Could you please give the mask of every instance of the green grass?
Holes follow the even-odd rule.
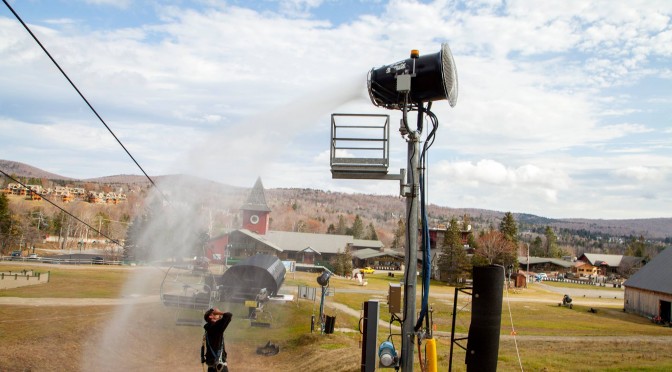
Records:
[[[573,309],[557,306],[562,296],[533,285],[524,290],[504,296],[498,366],[501,371],[520,370],[520,362],[526,371],[672,371],[672,356],[669,352],[672,341],[672,329],[654,325],[644,318],[622,312],[623,300],[599,299],[603,306],[588,305],[593,299],[575,298]],[[385,295],[390,282],[399,283],[400,277],[391,278],[381,273],[367,276],[368,285],[363,287],[345,279],[333,278],[331,284],[336,290],[336,296],[327,296],[327,315],[337,315],[336,327],[352,330],[328,335],[310,334],[311,316],[319,314],[319,288],[315,280],[316,274],[297,273],[288,275],[284,286],[306,285],[317,288],[318,298],[315,302],[304,300],[282,303],[269,302],[264,309],[273,319],[271,328],[250,327],[243,305],[220,305],[235,314],[226,337],[232,367],[239,371],[315,370],[350,371],[359,370],[360,348],[359,317],[342,312],[335,313],[328,305],[335,301],[359,312],[364,301],[374,298],[381,301],[381,319],[389,319]],[[82,370],[86,345],[95,343],[116,311],[115,306],[3,306],[0,321],[0,370],[51,370],[54,365],[62,366],[55,370]],[[127,370],[201,370],[197,355],[202,333],[202,328],[174,326],[177,316],[200,317],[200,312],[180,312],[157,303],[135,305],[125,331],[122,358]],[[49,283],[0,292],[0,297],[112,298],[123,292],[125,282],[136,269],[97,267],[73,269],[56,267],[49,268],[54,275]],[[446,371],[449,357],[454,288],[436,282],[430,289],[434,323],[441,334],[436,334],[439,369]],[[460,294],[456,332],[467,334],[471,316],[466,295]],[[256,356],[256,348],[270,340],[280,345],[281,353],[271,358]],[[454,350],[453,371],[466,371],[464,350],[456,346]],[[162,270],[150,276],[147,292],[157,292],[162,279]],[[379,290],[385,293],[343,293],[347,289]],[[387,337],[388,327],[380,326],[379,341]],[[511,338],[511,317],[518,336]],[[414,352],[418,371],[417,348]],[[592,306],[598,313],[588,312]]]
[[[59,266],[1,265],[0,271],[33,270],[34,273],[49,273],[49,283],[34,285],[0,291],[0,297],[48,298],[119,298],[122,294],[122,290],[132,272],[129,268],[111,267],[96,267],[84,266],[75,268],[69,267],[60,268]],[[161,270],[156,269],[156,274],[150,276],[152,283],[147,287],[151,289],[144,294],[156,293],[156,289],[162,279],[163,274]]]

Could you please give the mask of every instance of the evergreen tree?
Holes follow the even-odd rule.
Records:
[[[467,241],[468,246],[474,249],[477,249],[478,247],[478,243],[473,233],[469,233],[471,234],[468,234]]]
[[[344,252],[342,257],[343,263],[342,262],[344,272],[343,275],[348,275],[352,273],[353,267],[353,258],[352,254],[350,250],[346,248]]]
[[[59,211],[59,212],[54,214],[52,218],[51,217],[52,222],[50,225],[51,230],[51,234],[60,236],[64,221],[66,217],[66,215],[63,211]]]
[[[21,235],[18,222],[12,213],[9,207],[9,200],[5,194],[0,193],[0,250],[3,255],[7,253]]]
[[[465,213],[462,217],[462,224],[465,228],[466,229],[469,225],[470,227],[471,221],[470,223],[470,218],[469,214]]]
[[[405,230],[406,230],[404,221],[400,218],[397,224],[397,228],[395,231],[394,238],[392,243],[391,248],[396,249],[403,249],[405,246]]]
[[[530,256],[541,257],[545,255],[544,251],[543,242],[542,238],[538,235],[530,245]]]
[[[334,274],[339,275],[343,275],[344,270],[342,265],[343,261],[341,257],[342,253],[340,249],[339,249],[338,253],[334,256],[331,258],[330,263],[332,267],[331,268]]]
[[[558,247],[557,242],[557,237],[556,235],[550,226],[546,226],[544,234],[546,238],[545,247],[544,245],[545,253],[545,257],[553,258],[557,258],[561,257],[561,253]]]
[[[372,222],[370,222],[367,229],[368,229],[367,238],[369,240],[378,240],[378,237],[374,226]]]
[[[128,227],[123,250],[123,259],[126,261],[141,261],[148,258],[148,248],[142,241],[142,232],[147,221],[144,216],[137,216]]]
[[[336,234],[339,235],[346,235],[347,233],[347,228],[346,224],[345,219],[342,215],[339,215],[338,222],[336,228]]]
[[[336,228],[333,223],[329,225],[326,232],[328,234],[336,234]]]
[[[450,284],[456,284],[461,277],[469,270],[469,260],[462,244],[461,232],[457,220],[453,218],[450,221],[449,226],[443,237],[441,255],[438,264],[441,275],[441,280],[445,280]]]
[[[362,239],[365,237],[364,230],[364,225],[359,215],[356,215],[356,216],[351,229],[351,235],[356,239]]]
[[[517,245],[518,241],[518,228],[515,220],[511,212],[506,212],[499,226],[499,231],[504,235],[506,239],[512,242]]]
[[[347,249],[344,251],[339,250],[337,254],[332,258],[330,262],[332,266],[334,273],[338,275],[344,276],[348,275],[352,272],[353,268],[352,261],[352,255],[349,249]]]
[[[626,249],[626,255],[630,256],[639,257],[645,257],[646,253],[646,242],[644,237],[640,235],[639,239],[632,237]]]

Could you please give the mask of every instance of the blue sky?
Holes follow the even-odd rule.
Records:
[[[393,181],[331,180],[329,168],[329,132],[331,112],[391,114],[391,171],[405,167],[406,145],[395,130],[401,114],[372,106],[366,90],[366,73],[371,69],[407,58],[412,48],[426,54],[438,52],[444,42],[449,44],[458,68],[459,98],[454,109],[442,100],[432,106],[441,124],[429,156],[429,202],[450,207],[468,207],[537,214],[545,217],[626,218],[672,217],[672,1],[335,1],[325,0],[253,1],[14,0],[9,1],[150,176],[180,172],[249,188],[260,175],[266,187],[300,187],[349,192],[397,194],[398,184]],[[66,176],[84,178],[141,173],[8,10],[0,5],[0,158],[19,161]]]

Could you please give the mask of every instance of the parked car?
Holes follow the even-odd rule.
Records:
[[[20,260],[22,256],[21,255],[21,251],[15,250],[17,251],[12,251],[10,257],[11,255],[11,260]]]
[[[536,281],[542,281],[548,279],[548,275],[547,274],[542,272],[535,275]]]
[[[103,257],[97,256],[92,259],[92,264],[103,264],[104,262],[104,261]]]
[[[372,274],[376,271],[373,268],[369,267],[365,267],[360,269],[360,273],[365,274]]]
[[[33,253],[28,256],[29,261],[30,260],[38,260],[39,258],[39,256],[37,254]]]

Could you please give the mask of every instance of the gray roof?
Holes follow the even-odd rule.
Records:
[[[379,240],[369,240],[357,239],[353,239],[353,246],[356,247],[360,247],[371,248],[379,250],[385,245]]]
[[[237,229],[239,230],[232,231],[231,234],[240,233],[258,241],[263,244],[282,253],[283,249],[275,244],[264,236],[258,234],[249,230],[245,229]]]
[[[610,267],[619,267],[622,259],[625,256],[621,255],[599,254],[585,253],[581,256],[586,258],[591,265],[598,266],[605,264]]]
[[[629,288],[635,288],[653,291],[668,294],[672,294],[672,270],[669,269],[672,267],[672,248],[667,248],[660,253],[625,282],[624,285]]]
[[[529,256],[529,264],[538,264],[549,263],[566,268],[572,267],[573,263],[562,259],[554,258],[541,257],[537,257]],[[520,265],[528,265],[528,256],[519,256],[518,261]]]
[[[366,248],[367,249],[363,249],[352,252],[352,257],[360,259],[364,259],[376,256],[377,254],[382,253],[379,251],[374,249]]]
[[[404,254],[400,252],[391,250],[381,251],[373,249],[367,249],[358,250],[352,253],[352,256],[359,259],[366,259],[378,257],[389,256],[396,258],[403,258]]]
[[[319,234],[294,232],[275,231],[268,231],[265,238],[280,247],[285,251],[292,251],[296,252],[301,251],[309,246],[314,250],[322,254],[335,254],[340,252],[344,252],[347,247],[353,243],[353,236],[345,235]]]
[[[241,210],[260,211],[267,212],[271,211],[266,201],[263,184],[262,183],[261,178],[258,178],[253,187],[248,198],[244,204],[241,208]]]

